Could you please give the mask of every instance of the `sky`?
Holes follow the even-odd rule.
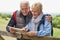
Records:
[[[41,2],[43,6],[43,12],[53,13],[58,12],[59,14],[60,10],[60,0],[26,0],[29,1],[30,5],[31,5],[36,2]],[[21,8],[19,8],[21,0],[0,0],[0,12],[14,12],[15,10],[19,10]]]

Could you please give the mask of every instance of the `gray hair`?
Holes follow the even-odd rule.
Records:
[[[22,4],[26,4],[29,5],[29,2],[26,0],[22,0],[24,1],[21,1],[20,5]]]

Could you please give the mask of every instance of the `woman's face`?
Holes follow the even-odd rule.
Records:
[[[39,9],[35,8],[32,8],[31,12],[32,12],[33,17],[36,18],[40,15]]]

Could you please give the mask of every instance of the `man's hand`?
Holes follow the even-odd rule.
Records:
[[[25,27],[21,29],[24,31],[28,31],[28,29],[29,28]]]
[[[11,33],[16,33],[16,29],[15,31],[11,26],[9,29]]]
[[[36,36],[36,32],[34,31],[29,31],[31,32],[27,32],[27,35],[31,37]]]
[[[49,22],[51,22],[52,18],[51,16],[46,16],[46,20]]]

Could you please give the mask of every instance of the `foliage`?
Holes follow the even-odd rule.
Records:
[[[55,16],[52,20],[52,24],[54,28],[55,27],[60,28],[60,15]]]
[[[10,19],[12,15],[10,14],[0,14],[0,17],[4,19],[8,20],[9,17]]]

